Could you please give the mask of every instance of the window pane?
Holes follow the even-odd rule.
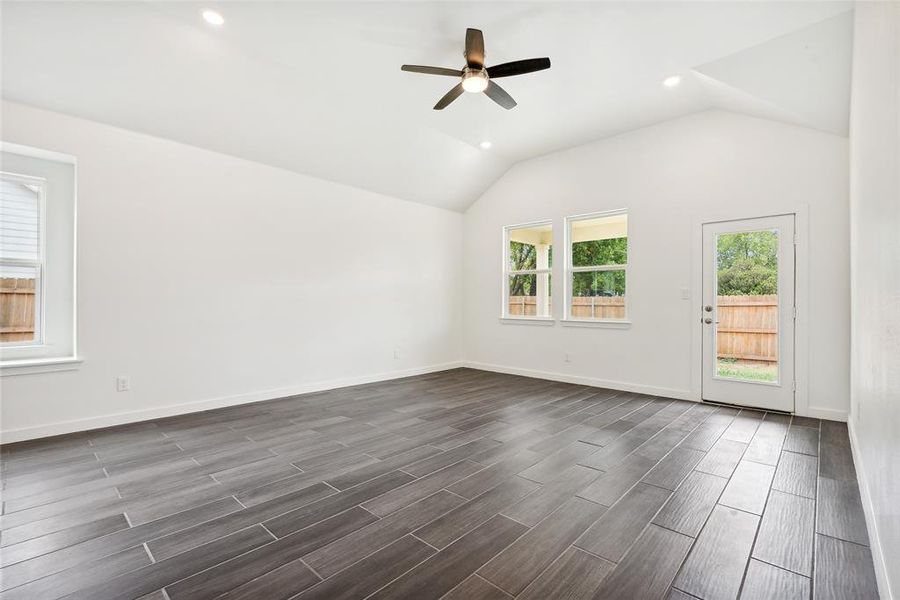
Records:
[[[521,275],[509,276],[508,316],[533,316],[550,317],[552,308],[551,303],[551,277],[549,273]]]
[[[552,267],[552,229],[550,224],[531,227],[512,229],[508,231],[509,255],[509,270],[546,269]]]
[[[777,382],[779,378],[778,345],[778,232],[773,230],[760,230],[750,232],[719,234],[716,241],[717,279],[716,320],[716,376],[723,378],[762,382]]]
[[[34,341],[35,337],[36,295],[38,270],[34,267],[23,267],[1,266],[0,271],[0,343],[18,343]]]
[[[23,183],[12,177],[0,176],[0,258],[29,260],[37,262],[40,258],[39,226],[40,186]]]
[[[572,257],[572,266],[601,266],[627,263],[627,214],[574,221],[571,223]]]
[[[571,314],[572,318],[595,319],[625,319],[625,270],[612,270],[610,271],[584,272],[573,273],[572,286],[572,299]]]

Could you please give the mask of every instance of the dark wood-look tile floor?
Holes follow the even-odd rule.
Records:
[[[414,599],[685,598],[876,599],[873,567],[845,425],[471,370],[457,370],[6,446],[2,450],[3,513],[0,517],[0,599],[315,599],[409,598]]]

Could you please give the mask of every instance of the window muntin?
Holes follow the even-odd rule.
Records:
[[[43,221],[45,182],[39,178],[4,172],[0,172],[0,346],[40,345],[43,340],[43,319],[42,286],[44,267]]]
[[[627,213],[623,210],[567,218],[567,293],[568,297],[567,320],[624,321],[627,315],[626,291],[628,259]]]
[[[552,260],[552,226],[549,221],[532,224],[506,227],[504,231],[504,272],[503,276],[504,296],[503,316],[511,318],[550,318],[552,314],[551,276]]]

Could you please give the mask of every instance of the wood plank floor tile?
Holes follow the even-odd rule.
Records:
[[[784,450],[794,452],[816,456],[818,456],[819,430],[817,429],[792,424],[788,431],[783,448]]]
[[[166,587],[170,600],[204,600],[211,599],[245,584],[316,549],[374,522],[378,518],[361,508],[355,507],[292,534],[259,546],[254,549]]]
[[[287,600],[321,581],[301,560],[297,559],[273,570],[234,589],[218,597],[218,600],[258,600],[264,598],[268,600]]]
[[[416,598],[418,600],[438,599],[467,578],[479,567],[512,543],[526,531],[526,527],[500,515],[496,515],[387,586],[371,596],[371,600],[400,599]]]
[[[770,495],[754,546],[753,557],[765,562],[808,577],[812,576],[812,569],[815,526],[815,502],[810,499],[773,490]]]
[[[817,493],[817,481],[818,459],[814,456],[784,451],[781,455],[772,484],[773,489],[809,498],[815,498]]]
[[[465,503],[429,524],[416,530],[415,535],[436,548],[442,549],[467,532],[540,487],[539,484],[517,477]]]
[[[362,504],[365,509],[382,518],[402,508],[427,497],[443,488],[451,486],[455,483],[483,469],[481,465],[463,460],[386,493]]]
[[[579,498],[572,498],[549,516],[485,565],[478,570],[477,574],[511,595],[517,595],[524,589],[589,527],[606,511],[605,507]]]
[[[742,460],[736,468],[719,501],[720,504],[759,515],[763,513],[770,487],[775,471],[775,467],[758,463]]]
[[[620,560],[672,494],[669,490],[639,483],[614,505],[575,542],[576,546],[613,562]]]
[[[534,526],[543,519],[601,475],[600,471],[578,465],[574,465],[558,474],[558,476],[510,507],[503,509],[502,514],[528,526]]]
[[[615,568],[615,564],[587,553],[575,547],[570,547],[542,573],[517,597],[521,600],[531,600],[592,598],[604,578]]]
[[[411,481],[412,477],[402,472],[395,471],[382,476],[344,491],[326,497],[291,511],[269,519],[263,522],[264,526],[278,537],[283,537],[387,492]]]
[[[600,586],[594,596],[594,600],[620,600],[625,597],[634,600],[647,600],[663,598],[693,542],[692,538],[654,525],[650,525],[614,570],[602,580]]]
[[[871,554],[868,547],[822,535],[816,535],[816,563],[813,600],[875,600],[879,598]]]
[[[323,578],[327,578],[357,561],[434,520],[460,505],[465,500],[446,491],[439,491],[434,494],[354,532],[330,544],[304,556],[304,561]]]
[[[854,481],[834,480],[829,478],[819,477],[818,482],[817,525],[816,532],[829,536],[867,546],[869,542],[858,484]]]
[[[700,532],[726,486],[729,480],[697,471],[689,475],[664,506],[653,520],[656,524],[695,538]]]
[[[480,577],[476,574],[469,577],[447,594],[440,600],[509,600],[514,598]]]
[[[757,560],[750,560],[740,596],[741,600],[808,600],[810,596],[811,582],[808,578]]]
[[[706,600],[731,599],[737,598],[751,550],[759,521],[759,517],[738,510],[716,505],[673,584],[677,589]]]
[[[684,447],[676,447],[666,456],[642,479],[643,482],[674,491],[684,479],[694,468],[704,456],[704,452]]]
[[[721,477],[730,478],[748,445],[744,443],[729,440],[721,439],[713,445],[713,446],[697,466],[696,470]]]
[[[27,442],[0,446],[0,484],[3,494],[0,530],[0,598],[70,598],[153,600],[269,599],[391,597],[506,600],[605,598],[696,598],[671,586],[676,577],[698,595],[718,596],[720,579],[731,594],[745,544],[741,526],[731,527],[714,564],[702,549],[723,535],[718,512],[739,509],[763,514],[741,590],[745,597],[845,597],[874,590],[872,561],[867,540],[846,424],[460,368],[441,372],[348,387]],[[687,576],[702,562],[706,579]],[[757,519],[752,513],[734,511],[744,519]],[[817,534],[819,551],[810,552]]]
[[[412,536],[407,535],[353,565],[341,573],[326,580],[299,596],[298,600],[360,600],[418,565],[433,555],[436,550]]]

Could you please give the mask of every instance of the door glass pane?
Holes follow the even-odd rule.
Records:
[[[716,373],[717,377],[752,382],[777,383],[779,374],[778,339],[778,230],[761,230],[749,232],[718,234],[716,241],[717,276],[716,281]]]

